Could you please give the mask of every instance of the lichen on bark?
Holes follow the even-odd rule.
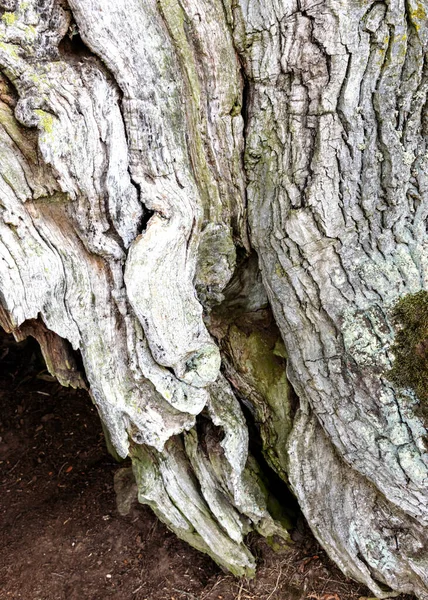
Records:
[[[426,219],[428,215],[427,90],[428,17],[420,0],[391,0],[387,4],[349,0],[296,1],[228,0],[64,0],[1,0],[0,31],[0,301],[10,329],[18,336],[31,331],[41,339],[50,368],[66,383],[80,376],[62,360],[79,348],[90,393],[118,456],[131,455],[140,501],[148,503],[173,530],[236,574],[252,574],[256,563],[244,543],[248,531],[287,533],[272,517],[259,468],[249,450],[249,429],[241,406],[259,431],[266,460],[292,488],[317,538],[345,572],[367,584],[378,597],[388,595],[384,587],[428,597],[428,554],[424,540],[428,519],[426,427],[417,410],[418,399],[400,386],[421,390],[404,347],[414,347],[417,365],[425,364],[425,347],[407,307],[423,308],[428,281]],[[396,318],[409,321],[411,335],[394,334],[392,309],[399,300]],[[399,382],[398,366],[391,369],[392,350],[406,367]],[[50,349],[59,350],[59,361],[53,362]]]

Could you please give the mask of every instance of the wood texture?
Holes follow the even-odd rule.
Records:
[[[175,532],[237,574],[253,574],[256,563],[243,542],[248,531],[287,537],[285,529],[269,515],[267,494],[258,465],[248,450],[248,430],[240,401],[258,426],[267,462],[290,484],[309,523],[322,544],[346,573],[367,584],[378,597],[387,596],[391,589],[428,597],[428,550],[426,546],[428,485],[427,426],[418,413],[419,399],[409,390],[398,389],[385,377],[393,359],[392,309],[399,298],[427,287],[427,83],[428,11],[420,0],[320,0],[110,0],[0,0],[0,301],[6,327],[18,336],[28,333],[39,339],[51,370],[65,383],[82,384],[75,370],[62,367],[79,348],[89,389],[114,448],[122,458],[131,454],[140,502],[148,503]]]

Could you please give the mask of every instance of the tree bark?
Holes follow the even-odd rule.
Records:
[[[377,597],[386,597],[394,590],[428,598],[428,483],[427,425],[420,413],[421,398],[387,378],[394,359],[394,307],[402,297],[427,289],[428,258],[426,221],[428,210],[427,86],[428,14],[420,0],[265,0],[27,0],[0,0],[0,175],[0,324],[19,339],[30,334],[39,340],[49,369],[63,384],[87,386],[114,450],[122,457],[131,456],[140,502],[147,503],[172,530],[237,575],[252,574],[256,564],[243,539],[251,530],[288,539],[286,514],[274,510],[263,465],[249,451],[249,430],[260,439],[266,463],[290,485],[315,535],[344,572],[369,586]],[[76,350],[80,351],[85,374],[77,372]]]

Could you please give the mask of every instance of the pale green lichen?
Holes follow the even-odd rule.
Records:
[[[53,131],[53,125],[54,119],[52,115],[40,109],[35,110],[35,112],[38,115],[39,119],[39,123],[41,127],[46,133],[51,134]]]
[[[408,10],[409,19],[412,23],[418,32],[422,23],[426,23],[427,17],[427,13],[424,6],[422,2],[416,1],[413,5],[411,4]]]
[[[15,13],[11,12],[5,12],[2,16],[2,21],[8,26],[10,26],[14,24],[16,20],[16,16]]]
[[[391,340],[391,335],[386,325],[386,318],[382,307],[374,305],[364,310],[356,310],[351,308],[344,311],[342,326],[342,332],[344,347],[347,355],[351,356],[354,361],[362,368],[383,372],[390,367],[390,361],[387,352],[387,347]]]
[[[240,99],[237,99],[231,109],[230,114],[233,118],[234,117],[241,115],[242,109],[242,105]]]
[[[286,276],[286,273],[283,267],[282,266],[279,262],[276,262],[275,267],[275,273],[277,276],[282,278]]]
[[[35,40],[37,33],[37,32],[34,26],[30,25],[25,28],[25,37],[27,41],[31,41]]]
[[[6,53],[11,58],[18,61],[19,57],[17,51],[18,46],[17,46],[13,44],[2,42],[0,42],[0,51],[2,51]]]

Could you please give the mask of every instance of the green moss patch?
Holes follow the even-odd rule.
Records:
[[[393,312],[393,321],[397,329],[395,340],[392,350],[395,356],[395,360],[392,368],[388,374],[388,379],[400,387],[412,389],[422,402],[428,401],[428,291],[421,291],[414,294],[410,294],[402,298],[396,305]]]

